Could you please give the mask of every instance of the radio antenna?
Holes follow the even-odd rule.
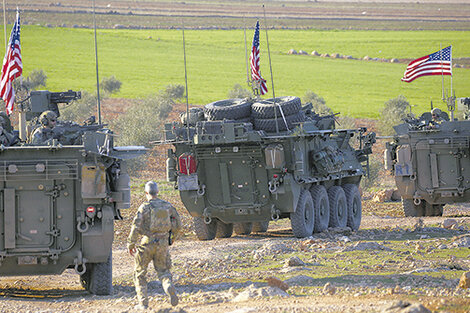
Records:
[[[95,8],[95,0],[93,0],[93,15],[94,35],[95,55],[96,72],[97,88],[97,99],[98,119],[98,124],[102,124],[101,115],[100,94],[99,79],[98,58],[97,37],[96,27]]]
[[[185,80],[186,100],[186,119],[187,133],[187,137],[188,141],[190,141],[190,137],[189,120],[189,105],[188,92],[187,73],[186,57],[185,46],[185,36],[184,32],[185,28],[184,24],[184,20],[182,18],[182,31],[183,43],[184,63]]]

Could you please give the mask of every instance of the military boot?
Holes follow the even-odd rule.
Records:
[[[171,286],[168,290],[168,294],[170,297],[170,302],[172,306],[176,306],[177,305],[179,301],[178,297],[176,293],[176,290],[174,286]]]

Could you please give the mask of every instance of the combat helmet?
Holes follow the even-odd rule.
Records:
[[[433,116],[440,117],[442,114],[442,110],[438,108],[433,108],[431,111],[432,116],[435,117]]]
[[[57,115],[55,112],[48,110],[42,113],[39,118],[39,121],[42,125],[47,126],[51,120],[55,120],[57,119]]]

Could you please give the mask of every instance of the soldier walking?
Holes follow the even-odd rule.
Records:
[[[135,257],[134,280],[137,296],[139,303],[135,308],[144,309],[148,308],[147,283],[146,277],[148,264],[152,261],[165,292],[170,298],[171,305],[175,307],[178,303],[178,297],[172,282],[172,276],[170,272],[171,260],[168,248],[174,238],[178,238],[181,231],[181,220],[175,208],[169,203],[163,200],[157,198],[158,192],[158,184],[152,181],[148,181],[145,186],[145,194],[148,201],[144,203],[140,206],[134,219],[133,224],[128,239],[127,249],[130,255]],[[143,236],[138,245],[137,243],[140,236]]]

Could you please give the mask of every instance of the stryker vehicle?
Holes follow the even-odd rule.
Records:
[[[249,234],[253,231],[266,232],[270,220],[290,217],[293,234],[297,237],[307,237],[331,227],[347,227],[357,231],[361,222],[361,197],[358,186],[365,169],[361,163],[367,161],[376,137],[374,133],[365,134],[366,129],[334,129],[335,121],[333,115],[322,117],[313,112],[311,103],[303,107],[298,97],[280,97],[266,100],[253,100],[235,99],[218,101],[201,108],[192,108],[182,115],[181,123],[174,122],[165,125],[164,139],[161,143],[172,144],[174,148],[168,150],[167,169],[167,181],[173,181],[186,208],[192,216],[197,237],[201,240],[230,237],[234,231],[238,234]],[[356,135],[359,140],[357,150],[350,145],[350,139]]]
[[[443,216],[443,206],[450,203],[469,202],[470,198],[470,120],[453,120],[453,111],[455,107],[455,98],[451,97],[447,101],[451,114],[451,119],[445,111],[441,116],[442,121],[435,122],[429,112],[424,113],[418,118],[406,118],[404,123],[394,127],[396,134],[392,142],[387,142],[384,157],[385,169],[390,171],[395,179],[396,185],[401,196],[405,216]],[[459,101],[468,109],[470,105],[470,98],[460,98]]]
[[[77,124],[72,127],[81,128],[80,144],[68,145],[55,140],[49,145],[32,145],[23,143],[18,145],[6,147],[2,145],[0,153],[0,179],[2,183],[0,193],[0,276],[60,274],[67,268],[72,268],[79,275],[82,284],[90,293],[103,295],[112,293],[112,249],[114,220],[121,219],[120,210],[130,208],[130,179],[126,169],[126,160],[145,153],[145,147],[113,147],[113,133],[99,125],[90,125],[95,130],[90,132],[90,126],[81,126]],[[51,93],[46,90],[32,93],[27,106],[29,119],[40,114],[44,110],[52,109],[58,103],[67,102],[67,93]]]

